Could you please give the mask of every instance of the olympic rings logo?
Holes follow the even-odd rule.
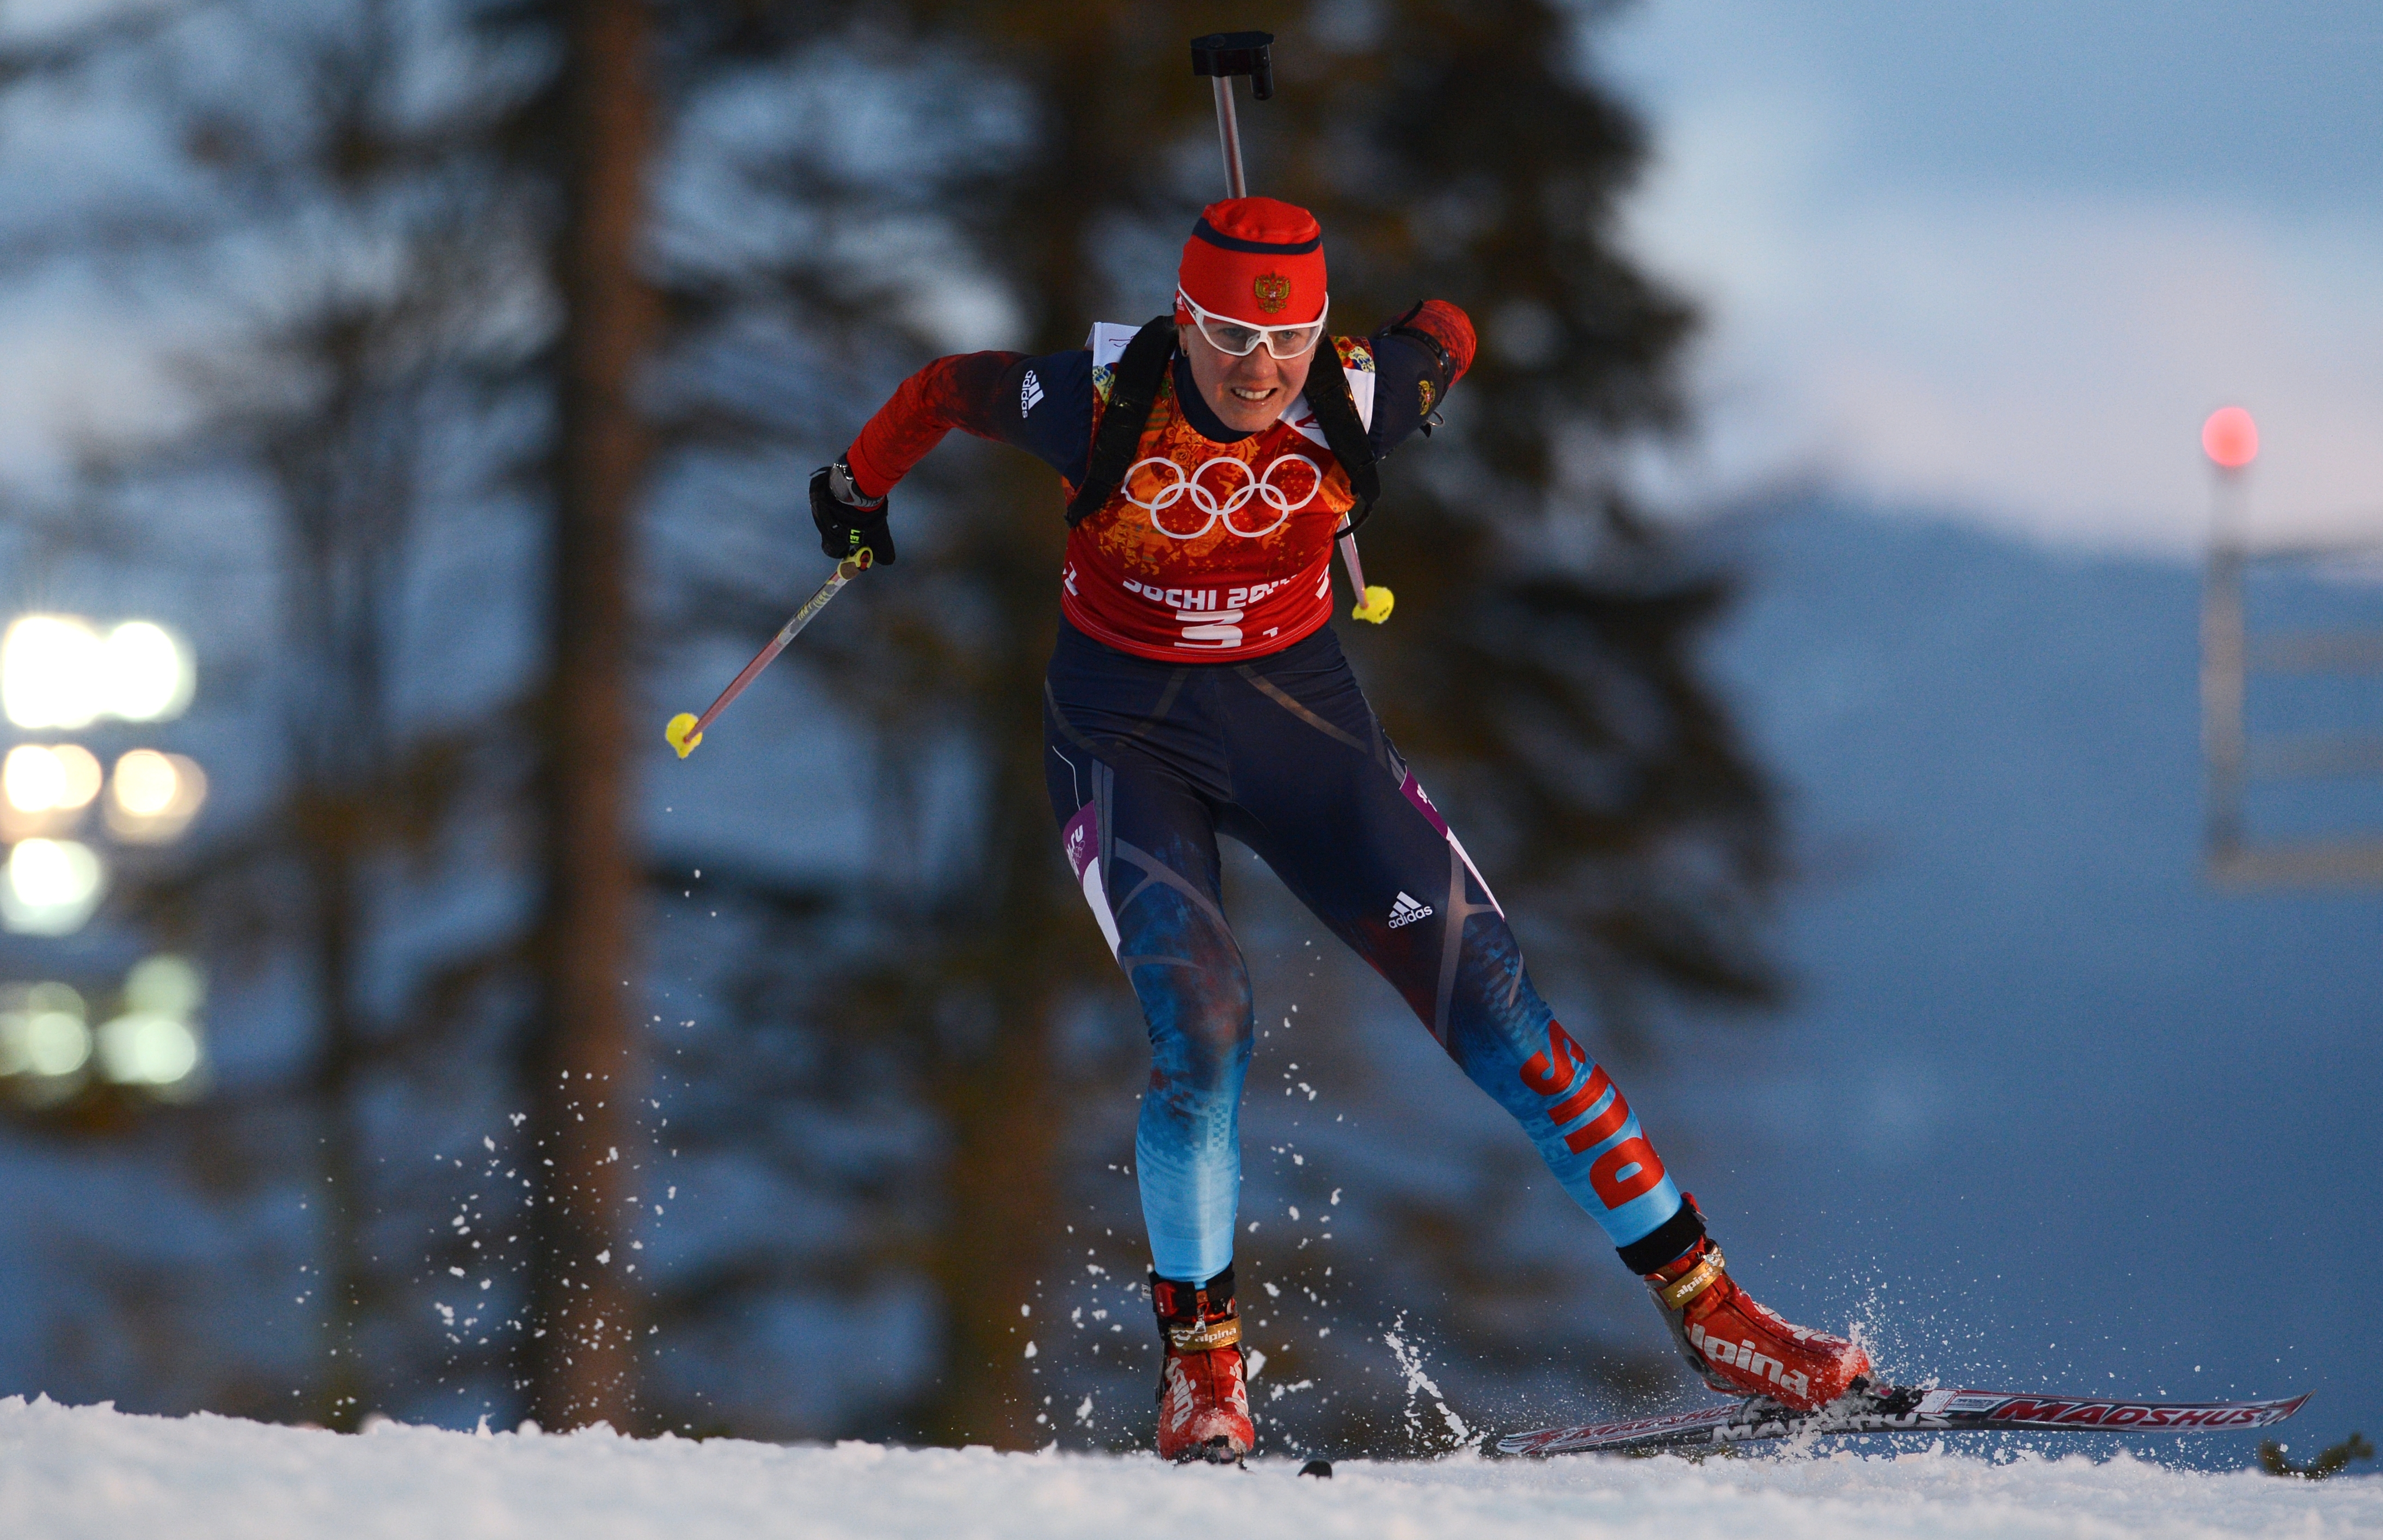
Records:
[[[1149,511],[1154,529],[1174,540],[1191,540],[1204,535],[1220,521],[1230,533],[1243,538],[1258,538],[1278,530],[1293,511],[1313,500],[1325,480],[1319,464],[1302,453],[1278,456],[1264,472],[1220,499],[1202,482],[1209,468],[1222,464],[1239,468],[1246,479],[1251,474],[1248,463],[1229,455],[1212,458],[1187,474],[1180,464],[1165,457],[1145,458],[1130,468],[1122,483],[1127,500]],[[1145,466],[1161,466],[1173,473],[1174,480],[1160,487],[1148,500],[1136,496],[1132,489],[1134,476]],[[1161,514],[1185,499],[1206,516],[1199,527],[1184,533],[1167,527]],[[1307,492],[1295,499],[1275,484],[1276,473],[1292,462],[1305,467],[1312,481]],[[1233,517],[1254,499],[1277,512],[1274,522],[1261,529],[1243,529]]]

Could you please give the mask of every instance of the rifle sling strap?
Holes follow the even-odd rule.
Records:
[[[1327,446],[1346,473],[1355,500],[1338,534],[1352,534],[1366,521],[1380,492],[1380,480],[1369,436],[1357,410],[1346,375],[1339,363],[1337,350],[1318,349],[1318,363],[1329,360],[1323,368],[1311,367],[1305,386],[1305,400],[1326,438]]]
[[[1066,509],[1066,523],[1071,529],[1104,505],[1116,493],[1129,471],[1175,349],[1176,338],[1172,314],[1156,316],[1141,327],[1129,343],[1113,374],[1108,401],[1102,414],[1089,452],[1085,479]]]

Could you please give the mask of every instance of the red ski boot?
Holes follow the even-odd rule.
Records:
[[[1230,1268],[1199,1287],[1151,1276],[1153,1299],[1164,1343],[1160,1386],[1157,1449],[1162,1459],[1179,1462],[1199,1460],[1220,1464],[1240,1463],[1255,1442],[1248,1401]]]
[[[1791,1324],[1747,1296],[1725,1272],[1722,1251],[1701,1237],[1686,1253],[1645,1276],[1687,1361],[1710,1387],[1729,1395],[1764,1397],[1797,1411],[1811,1411],[1845,1394],[1871,1368],[1866,1352],[1856,1343]]]

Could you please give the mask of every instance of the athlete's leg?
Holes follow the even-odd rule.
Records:
[[[1240,1182],[1239,1105],[1254,1040],[1254,1016],[1246,967],[1221,909],[1213,810],[1180,778],[1137,752],[1068,740],[1055,730],[1045,756],[1051,795],[1071,866],[1099,924],[1136,992],[1148,1029],[1154,1061],[1140,1109],[1134,1161],[1155,1273],[1161,1277],[1198,1286],[1229,1269]]]
[[[1327,631],[1278,656],[1235,671],[1245,689],[1230,693],[1234,798],[1219,827],[1250,844],[1319,918],[1395,986],[1466,1075],[1515,1116],[1561,1185],[1599,1225],[1634,1270],[1645,1274],[1684,1251],[1702,1232],[1620,1090],[1560,1023],[1531,984],[1513,932],[1464,852],[1383,734]]]
[[[1467,1074],[1517,1117],[1560,1183],[1603,1228],[1627,1265],[1646,1278],[1687,1361],[1711,1386],[1735,1396],[1763,1395],[1808,1411],[1846,1393],[1870,1368],[1866,1353],[1852,1341],[1793,1325],[1752,1300],[1729,1275],[1694,1206],[1684,1201],[1619,1089],[1550,1013],[1531,987],[1512,931],[1455,838],[1382,735],[1332,642],[1312,647],[1313,638],[1264,663],[1235,671],[1249,688],[1216,712],[1231,725],[1234,802],[1220,811],[1219,829],[1250,840],[1304,903],[1397,987]]]

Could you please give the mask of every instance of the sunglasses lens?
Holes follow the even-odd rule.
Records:
[[[1221,351],[1232,356],[1245,356],[1256,347],[1263,334],[1257,329],[1220,320],[1211,320],[1203,316],[1199,327],[1208,341]]]
[[[1321,330],[1320,325],[1278,329],[1267,333],[1266,339],[1270,353],[1278,359],[1287,360],[1298,357],[1314,346]]]

